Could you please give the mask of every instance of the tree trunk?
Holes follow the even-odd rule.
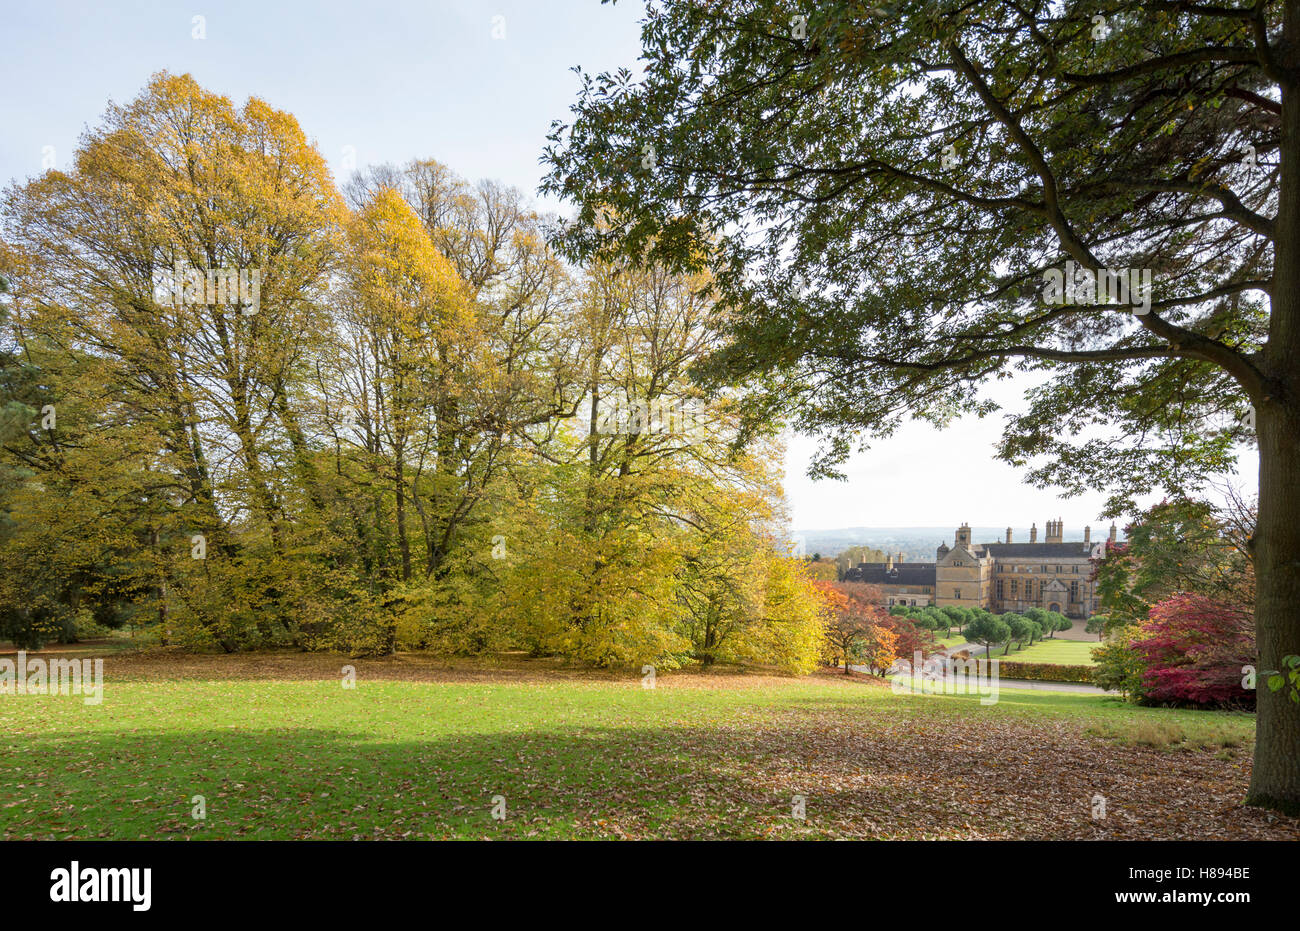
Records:
[[[1274,243],[1274,269],[1268,342],[1261,361],[1266,381],[1262,397],[1253,398],[1259,450],[1259,501],[1257,527],[1251,545],[1257,580],[1255,615],[1259,670],[1255,751],[1248,803],[1300,814],[1300,704],[1289,700],[1289,683],[1276,693],[1267,687],[1267,674],[1282,669],[1282,657],[1300,654],[1300,379],[1296,361],[1300,356],[1300,89],[1294,81],[1283,81],[1279,197]],[[1300,64],[1300,0],[1288,0],[1284,15],[1283,63],[1293,75]]]
[[[1255,618],[1258,650],[1257,727],[1254,760],[1248,803],[1300,814],[1300,705],[1288,698],[1289,684],[1275,693],[1266,686],[1268,674],[1283,669],[1282,658],[1300,654],[1300,466],[1300,411],[1294,403],[1286,410],[1268,404],[1256,410],[1260,457],[1260,500],[1254,548],[1257,583]]]
[[[404,448],[400,445],[396,451],[397,460],[395,466],[394,480],[396,501],[395,505],[398,540],[401,560],[402,581],[410,582],[412,571],[412,559],[406,520],[404,464],[403,460]]]

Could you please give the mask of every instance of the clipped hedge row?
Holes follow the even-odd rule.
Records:
[[[1093,667],[1086,666],[1008,661],[999,661],[999,677],[1049,681],[1071,682],[1091,684]]]

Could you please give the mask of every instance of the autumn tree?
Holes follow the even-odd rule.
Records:
[[[5,191],[0,262],[0,559],[0,629],[24,645],[126,622],[186,648],[234,650],[286,646],[367,654],[413,648],[472,654],[516,648],[608,666],[756,663],[799,674],[811,671],[824,644],[824,607],[803,561],[778,552],[787,521],[779,485],[780,444],[771,436],[739,436],[737,407],[728,392],[705,394],[688,373],[720,340],[708,275],[614,261],[566,266],[544,235],[546,222],[517,191],[486,181],[473,186],[433,160],[374,168],[348,182],[341,198],[320,155],[291,116],[254,98],[238,106],[184,76],[158,74],[130,104],[112,107],[82,139],[71,170],[49,172]]]
[[[863,583],[819,583],[818,587],[826,594],[830,616],[827,626],[827,637],[844,668],[844,674],[849,675],[851,662],[864,662],[882,611],[876,606],[881,596],[877,586],[870,586]]]
[[[873,674],[883,676],[889,673],[900,656],[898,644],[899,638],[895,629],[886,623],[873,623],[867,629],[862,639],[861,654],[864,663]]]
[[[503,611],[516,621],[532,652],[558,652],[601,665],[762,663],[794,672],[809,672],[822,647],[823,608],[812,587],[805,561],[777,554],[782,517],[775,464],[780,451],[769,439],[734,445],[735,416],[726,398],[704,398],[688,378],[688,370],[715,341],[705,280],[664,271],[594,263],[584,271],[573,341],[581,400],[575,415],[539,453],[547,465],[528,480],[533,489],[521,519],[545,527],[544,533],[524,536],[515,549],[521,554],[504,583],[509,593]]]
[[[403,199],[426,235],[421,247],[445,265],[467,310],[454,319],[444,315],[439,330],[427,329],[414,352],[419,354],[421,439],[404,471],[405,497],[420,525],[421,553],[412,559],[422,576],[444,578],[458,542],[490,546],[494,504],[502,490],[498,482],[548,446],[574,411],[582,394],[579,285],[544,240],[543,219],[516,190],[488,181],[470,184],[437,161],[418,159],[401,166],[379,165],[350,179],[344,189],[355,210],[367,210],[377,197]],[[366,416],[380,386],[368,383],[365,346],[354,331],[345,334],[340,366],[331,369],[320,388],[321,394]],[[379,435],[380,425],[359,421],[338,428],[339,449],[364,457]]]
[[[133,449],[117,460],[135,482],[148,476],[150,515],[140,515],[132,529],[151,550],[158,598],[195,622],[197,636],[233,650],[241,640],[296,639],[292,592],[304,578],[283,572],[294,541],[290,466],[306,446],[292,408],[306,365],[327,324],[318,306],[337,252],[336,228],[342,206],[324,163],[291,116],[254,98],[238,109],[228,99],[203,90],[189,77],[159,74],[130,105],[110,107],[101,125],[85,133],[69,172],[54,171],[5,192],[5,235],[23,263],[13,282],[13,339],[44,357],[55,393],[77,399],[59,420],[63,429],[101,432],[116,426],[131,433]],[[39,451],[13,452],[81,487],[94,487],[118,454],[109,443],[91,444],[102,468],[69,470],[56,434],[43,435]],[[88,508],[83,521],[97,526],[103,509]],[[65,518],[57,526],[76,527],[79,520]]]
[[[923,658],[932,652],[934,645],[933,636],[907,617],[888,614],[878,620],[877,625],[888,629],[893,633],[896,655],[912,662],[918,655]]]

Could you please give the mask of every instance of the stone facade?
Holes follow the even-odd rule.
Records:
[[[979,607],[998,613],[1037,607],[1084,619],[1100,610],[1090,561],[1101,542],[1092,542],[1090,528],[1085,528],[1083,541],[1064,542],[1063,522],[1049,519],[1044,540],[1039,542],[1037,524],[1031,529],[1029,542],[1014,543],[1011,527],[1007,529],[1005,542],[973,543],[968,523],[957,528],[953,546],[939,545],[934,563],[905,563],[891,559],[886,563],[862,563],[844,573],[844,580],[879,585],[884,593],[882,605],[948,606]],[[1115,542],[1117,529],[1112,524],[1109,539]]]

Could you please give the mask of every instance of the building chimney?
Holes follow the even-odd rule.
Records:
[[[896,558],[896,562],[900,564],[904,562],[905,556],[903,552],[899,552]]]
[[[1084,534],[1084,543],[1090,543],[1090,525],[1085,527]]]
[[[886,571],[892,571],[894,566],[894,558],[892,554],[887,555],[886,564]]]
[[[1061,543],[1063,539],[1063,519],[1048,520],[1047,525],[1045,542],[1050,543]]]
[[[1006,535],[1005,542],[1010,545],[1013,541],[1013,532],[1011,527],[1006,528]]]
[[[1037,531],[1036,522],[1031,525],[1030,534],[1030,543],[1034,543],[1037,542]]]

